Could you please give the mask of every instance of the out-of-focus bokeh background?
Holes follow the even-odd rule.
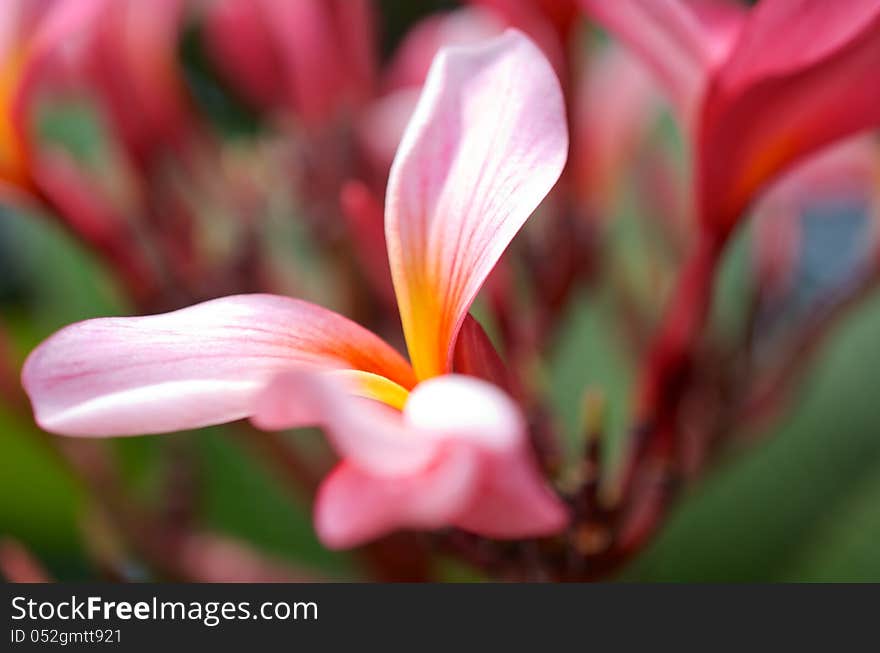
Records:
[[[121,535],[119,523],[148,540],[153,522],[180,532],[172,556],[197,579],[246,578],[370,578],[370,565],[361,554],[328,552],[315,540],[308,499],[285,479],[284,458],[235,424],[182,434],[115,439],[81,448],[77,442],[57,444],[34,425],[15,387],[18,367],[32,348],[59,327],[84,318],[138,312],[128,288],[95,250],[36,205],[6,201],[0,210],[0,344],[7,366],[0,387],[0,534],[23,546],[52,576],[61,580],[176,577]],[[880,581],[880,294],[866,293],[839,315],[823,338],[809,344],[785,407],[741,433],[699,477],[690,480],[656,540],[615,578],[644,581]],[[175,54],[191,110],[213,142],[180,168],[168,167],[165,200],[190,202],[185,211],[196,216],[196,247],[208,263],[235,259],[234,269],[248,267],[255,251],[272,267],[273,290],[295,294],[351,314],[359,291],[348,284],[365,264],[335,250],[333,216],[300,193],[294,179],[308,158],[326,156],[340,141],[315,139],[297,156],[297,136],[319,128],[271,119],[223,76],[206,47],[206,29],[192,16],[180,31]],[[687,149],[669,111],[661,102],[608,192],[601,227],[592,231],[591,242],[598,242],[600,273],[577,285],[554,318],[559,322],[532,371],[551,404],[570,459],[582,449],[584,395],[601,398],[608,441],[619,442],[624,435],[639,361],[628,341],[635,314],[656,320],[676,262],[675,227],[657,217],[658,201],[645,193],[645,184],[680,185]],[[739,232],[726,255],[713,306],[712,331],[721,343],[754,336],[757,360],[773,358],[794,328],[827,308],[855,269],[876,207],[857,194],[844,194],[797,205],[797,258],[784,273],[786,281],[769,299],[755,300],[756,279],[780,251],[762,254],[757,237],[771,237],[758,218]],[[96,102],[83,88],[67,88],[40,101],[39,138],[58,149],[121,207],[133,206],[137,192],[121,170],[119,146]],[[434,12],[458,9],[459,3],[387,0],[378,3],[380,49],[387,64],[412,26]],[[307,459],[327,455],[318,432],[283,433],[279,441]],[[580,21],[575,55],[585,60],[610,41],[601,30]],[[72,468],[66,456],[79,457],[80,469],[105,470],[96,492],[125,492],[122,506],[95,499],[95,484]],[[438,553],[438,579],[480,580],[480,573]],[[188,292],[193,298],[250,289],[257,281],[238,286],[210,275],[213,285]],[[668,168],[666,181],[647,181],[659,161]],[[226,214],[238,210],[249,216],[244,227]],[[638,305],[634,312],[621,309],[621,293]],[[235,209],[227,205],[229,187],[237,187]],[[476,310],[492,322],[485,297]],[[197,278],[195,270],[183,269],[182,278]],[[375,315],[368,306],[358,317]],[[230,269],[218,264],[216,277]]]

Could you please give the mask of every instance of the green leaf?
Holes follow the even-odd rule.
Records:
[[[783,580],[815,582],[880,582],[880,493],[880,465],[868,471],[849,493],[839,501],[823,516],[812,530],[786,572],[781,575]]]
[[[682,501],[654,545],[624,574],[624,578],[645,581],[754,581],[808,579],[820,573],[805,566],[811,549],[823,551],[828,561],[845,556],[854,544],[847,538],[835,539],[820,525],[834,519],[850,501],[855,515],[865,512],[868,499],[852,499],[866,475],[880,469],[880,439],[877,432],[876,388],[880,385],[880,349],[876,346],[880,323],[880,298],[876,298],[845,323],[825,351],[817,358],[788,418],[765,435],[761,442],[728,458]],[[876,562],[857,571],[855,559],[845,573],[828,562],[821,573],[826,580],[876,574]]]
[[[590,389],[601,392],[606,404],[606,464],[613,466],[617,451],[626,433],[631,407],[631,394],[634,378],[634,373],[615,325],[609,299],[599,294],[584,294],[573,301],[567,314],[562,321],[563,327],[548,360],[550,379],[549,400],[555,413],[560,419],[566,434],[565,443],[569,457],[575,457],[582,454],[584,445],[583,400],[585,390]]]

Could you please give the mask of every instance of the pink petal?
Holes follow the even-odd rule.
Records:
[[[471,8],[463,8],[452,12],[432,15],[418,22],[407,34],[396,51],[386,73],[385,86],[390,90],[405,88],[420,87],[424,82],[434,57],[442,47],[473,44],[490,38],[499,34],[504,30],[504,26],[494,14],[483,10]]]
[[[338,549],[356,546],[401,528],[433,530],[450,525],[473,497],[478,466],[477,454],[473,449],[459,445],[449,447],[438,452],[431,464],[415,473],[391,478],[370,475],[349,462],[342,462],[321,485],[315,504],[315,528],[320,539],[329,548]]]
[[[386,198],[386,233],[391,267],[409,352],[418,377],[423,379],[448,371],[456,333],[477,292],[515,234],[557,181],[567,157],[568,140],[563,98],[557,78],[541,52],[521,33],[511,30],[481,46],[444,49],[434,61],[418,105],[406,131],[391,170]]]
[[[279,375],[268,384],[258,399],[252,420],[256,427],[266,430],[276,430],[304,426],[323,426],[332,444],[342,458],[354,461],[357,466],[374,474],[400,476],[422,469],[436,456],[439,444],[436,439],[429,437],[417,437],[403,421],[400,413],[378,402],[353,396],[353,385],[342,378],[303,369],[298,369]]]
[[[471,377],[449,375],[421,383],[412,392],[404,412],[407,424],[445,435],[448,440],[473,444],[481,453],[477,488],[465,511],[452,524],[466,530],[493,538],[521,538],[553,534],[564,528],[569,520],[566,510],[544,480],[531,453],[523,417],[514,403],[497,387]]]
[[[268,26],[280,55],[292,99],[300,117],[310,123],[327,121],[343,105],[361,100],[368,91],[365,85],[372,82],[364,65],[371,66],[375,53],[369,51],[369,40],[358,38],[358,52],[351,51],[351,37],[359,31],[373,30],[368,5],[364,0],[300,0],[293,2],[286,0],[260,0]]]
[[[743,6],[730,0],[645,0],[579,0],[587,13],[638,53],[666,90],[685,122],[691,122],[711,71],[723,62],[736,39],[745,15]]]
[[[521,31],[531,39],[542,51],[565,85],[568,77],[566,50],[571,27],[578,13],[575,0],[470,0],[471,4],[476,5],[490,11],[502,19],[507,26]]]
[[[35,38],[50,6],[45,0],[6,0],[0,7],[0,187],[0,192],[8,201],[19,202],[25,199],[27,193],[33,191],[33,181],[30,167],[33,147],[28,135],[29,107],[34,75],[43,63],[45,48],[39,46],[39,39]]]
[[[352,546],[398,528],[436,528],[452,525],[495,537],[521,537],[549,534],[563,528],[567,520],[564,508],[538,472],[529,449],[523,419],[514,403],[496,387],[472,377],[449,375],[422,382],[412,392],[402,414],[377,403],[353,397],[326,373],[290,372],[280,377],[265,394],[253,421],[260,427],[276,427],[310,423],[322,424],[344,462],[323,484],[316,506],[316,527],[326,545],[336,547]]]
[[[263,12],[257,0],[218,0],[208,5],[204,21],[204,34],[205,44],[220,72],[234,88],[253,104],[264,109],[273,109],[284,104],[286,89],[280,81],[283,77],[281,60],[271,41],[271,35]]]
[[[369,0],[218,0],[208,7],[206,17],[206,42],[221,71],[248,99],[265,108],[276,109],[293,108],[300,119],[312,124],[321,123],[334,118],[338,110],[349,104],[359,104],[372,94],[375,83],[377,60],[373,11]]]
[[[142,434],[194,428],[250,416],[263,385],[283,371],[304,366],[357,369],[385,376],[407,387],[413,383],[411,370],[404,360],[376,336],[339,315],[306,302],[270,295],[241,295],[214,300],[167,314],[146,317],[94,319],[66,327],[44,342],[27,358],[22,375],[24,386],[32,401],[37,422],[45,429],[63,434],[100,436]]]
[[[502,539],[515,539],[556,534],[566,527],[569,519],[566,510],[541,475],[533,459],[519,451],[485,460],[474,499],[468,503],[467,508],[452,522],[459,528],[491,538]]]
[[[761,4],[752,11],[729,61],[720,69],[707,100],[700,133],[699,210],[703,222],[723,231],[729,229],[766,183],[797,160],[841,138],[880,125],[880,86],[877,82],[877,72],[880,67],[880,4],[873,0],[838,3],[811,1],[778,0]]]
[[[560,35],[565,35],[570,28],[574,25],[579,16],[577,0],[469,0],[471,4],[490,8],[509,19],[512,25],[525,31],[524,27],[529,21],[540,19],[553,26]]]

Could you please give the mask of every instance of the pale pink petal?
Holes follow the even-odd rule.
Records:
[[[300,118],[312,124],[333,119],[337,110],[348,104],[361,102],[371,95],[375,83],[377,60],[373,11],[369,0],[216,0],[206,8],[206,43],[222,74],[251,101],[267,109],[293,108]]]
[[[63,56],[69,54],[81,45],[81,39],[92,29],[111,0],[59,0],[49,4],[44,17],[35,30],[30,46],[38,56],[49,51],[57,52]]]
[[[482,46],[445,48],[434,61],[418,105],[408,126],[391,170],[386,198],[386,236],[393,278],[410,356],[419,379],[448,372],[455,335],[477,292],[515,234],[557,181],[567,157],[568,140],[564,104],[558,80],[541,52],[521,33],[511,30]]]
[[[410,368],[398,354],[376,336],[339,315],[306,302],[270,295],[241,295],[211,301],[170,313],[148,317],[95,319],[69,326],[45,341],[28,358],[22,374],[23,384],[33,403],[36,420],[45,429],[63,434],[102,436],[140,434],[186,429],[238,419],[252,414],[257,397],[266,383],[283,371],[304,366],[361,370],[386,377],[408,387],[413,381]]]
[[[724,61],[737,37],[745,16],[745,8],[732,0],[660,0],[581,0],[582,6],[587,13],[638,53],[663,86],[685,122],[691,123],[711,71]]]
[[[402,414],[376,402],[352,397],[331,373],[291,372],[281,376],[264,396],[253,422],[262,427],[321,424],[344,461],[322,486],[316,507],[316,523],[319,534],[328,546],[347,547],[399,528],[436,528],[453,525],[494,537],[526,537],[558,532],[567,522],[566,512],[539,473],[530,452],[523,419],[513,402],[497,387],[472,377],[447,375],[421,383],[412,391]]]
[[[312,370],[299,369],[278,375],[264,390],[258,400],[252,421],[259,429],[272,430],[315,425],[324,427],[332,444],[342,458],[352,460],[358,467],[376,475],[405,475],[423,469],[436,455],[439,445],[437,439],[426,435],[421,437],[401,419],[401,413],[373,400],[352,396],[357,389],[350,379],[337,375],[316,373]]]
[[[148,3],[137,0],[129,0],[124,6],[120,2],[120,32],[111,42],[111,51],[124,58],[124,71],[129,77],[131,97],[128,102],[136,102],[139,109],[137,113],[140,119],[150,121],[148,137],[164,136],[170,138],[180,138],[189,120],[186,89],[181,74],[178,49],[186,17],[186,0],[158,0]],[[116,116],[117,121],[124,120],[124,116]]]
[[[699,134],[698,209],[703,222],[722,232],[730,229],[764,186],[790,165],[836,140],[880,126],[880,86],[877,82],[877,72],[880,67],[880,4],[873,0],[857,0],[845,3],[810,1],[777,0],[754,7],[730,58],[718,72],[707,99]]]
[[[479,472],[478,453],[471,448],[460,445],[452,445],[440,449],[430,464],[416,472],[396,477],[373,476],[350,462],[342,462],[321,485],[314,507],[315,525],[318,536],[326,546],[336,549],[353,547],[401,528],[431,530],[449,526],[474,497],[477,486],[475,481]]]
[[[92,95],[98,94],[115,130],[131,155],[139,162],[155,152],[157,145],[178,142],[190,127],[186,94],[179,72],[177,47],[185,14],[185,0],[158,0],[149,4],[133,0],[61,0],[52,4],[29,42],[30,62],[28,84],[35,87],[45,75],[65,73],[69,82],[86,86]]]
[[[404,412],[407,424],[438,434],[447,442],[469,443],[480,451],[480,468],[477,478],[478,486],[465,511],[456,518],[452,525],[483,535],[496,538],[521,538],[553,534],[564,528],[568,521],[567,511],[542,476],[532,455],[523,416],[507,395],[495,386],[472,377],[448,375],[420,383],[412,392]]]

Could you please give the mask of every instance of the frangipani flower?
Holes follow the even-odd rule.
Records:
[[[469,0],[469,4],[488,10],[501,18],[509,26],[523,31],[540,47],[566,84],[568,80],[568,65],[567,58],[574,26],[579,22],[577,0]]]
[[[216,0],[207,7],[205,26],[206,44],[223,75],[252,102],[260,108],[293,110],[299,119],[312,126],[332,121],[340,111],[362,103],[373,93],[378,62],[372,3],[368,0]]]
[[[30,147],[25,137],[24,110],[22,90],[37,49],[33,37],[47,6],[47,2],[26,2],[22,0],[9,0],[0,7],[0,185],[5,189],[30,189],[33,183],[30,167]]]
[[[880,125],[880,87],[877,83],[877,71],[880,66],[880,1],[854,0],[845,3],[816,0],[763,0],[750,9],[726,0],[622,0],[615,2],[580,0],[588,12],[641,54],[667,89],[690,132],[695,154],[696,207],[699,220],[711,230],[725,236],[760,191],[791,165],[832,142]]]
[[[398,527],[433,528],[451,524],[492,537],[521,537],[554,533],[566,524],[566,512],[540,476],[531,457],[523,418],[510,397],[484,381],[451,373],[455,342],[473,299],[511,239],[559,178],[566,159],[568,143],[562,94],[555,73],[537,48],[519,32],[510,31],[482,45],[443,50],[436,58],[393,165],[387,191],[386,226],[389,260],[412,366],[380,338],[336,313],[306,302],[278,296],[251,295],[222,298],[163,315],[91,320],[62,329],[32,353],[23,370],[23,383],[33,403],[37,421],[47,430],[68,435],[108,436],[173,431],[249,417],[261,428],[279,428],[315,422],[324,425],[343,462],[325,481],[316,504],[316,527],[324,542],[333,547],[351,546]]]

